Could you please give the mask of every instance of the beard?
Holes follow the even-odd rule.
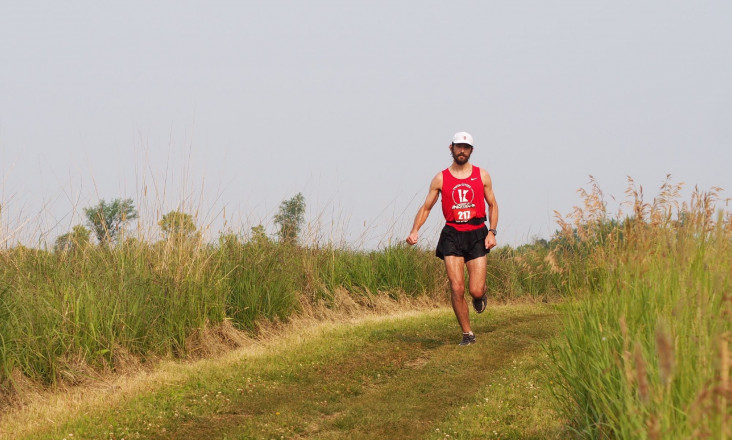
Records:
[[[452,155],[453,159],[457,165],[463,165],[468,162],[470,157],[470,153],[460,153],[456,155],[453,150]]]

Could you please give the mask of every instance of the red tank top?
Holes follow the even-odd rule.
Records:
[[[483,223],[477,224],[468,223],[471,219],[482,218],[485,222],[486,212],[484,193],[484,188],[479,168],[473,165],[471,174],[468,178],[462,179],[455,178],[448,169],[442,170],[443,182],[441,192],[442,208],[444,216],[449,225],[460,231],[469,231],[483,228]]]

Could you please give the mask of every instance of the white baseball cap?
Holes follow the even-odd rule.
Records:
[[[452,143],[455,144],[460,144],[458,143],[466,144],[470,145],[472,148],[473,144],[473,138],[469,133],[465,132],[457,132],[453,137]]]

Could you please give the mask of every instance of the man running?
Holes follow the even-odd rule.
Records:
[[[425,223],[441,192],[442,209],[446,222],[437,245],[436,256],[444,260],[451,288],[451,304],[463,333],[461,345],[468,345],[475,342],[475,336],[470,327],[469,310],[464,294],[464,265],[468,268],[469,290],[476,313],[482,313],[487,305],[486,290],[487,254],[496,244],[498,216],[498,206],[493,192],[491,178],[487,172],[469,163],[474,144],[472,136],[465,132],[458,132],[454,136],[449,148],[453,159],[451,166],[439,173],[432,179],[426,199],[423,205],[418,211],[410,234],[406,240],[409,245],[417,244],[419,228]],[[486,228],[485,219],[489,220],[490,228]]]

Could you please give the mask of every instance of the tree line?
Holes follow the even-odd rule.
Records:
[[[103,198],[97,205],[85,208],[84,213],[86,220],[85,225],[75,225],[70,232],[61,235],[54,241],[54,252],[67,252],[76,250],[91,244],[92,233],[100,246],[106,247],[114,245],[122,240],[126,229],[130,222],[138,218],[138,213],[131,198],[118,198],[107,203]],[[297,243],[304,221],[306,203],[303,195],[299,193],[294,196],[281,202],[277,213],[273,219],[278,228],[277,236],[281,242],[292,244]],[[178,210],[173,210],[164,215],[158,223],[165,241],[186,241],[200,238],[200,233],[192,215]],[[266,237],[264,226],[258,225],[252,228],[253,236],[260,239]]]

